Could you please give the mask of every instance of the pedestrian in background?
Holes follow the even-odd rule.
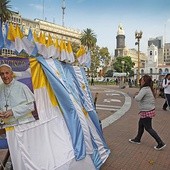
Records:
[[[165,102],[163,106],[163,110],[166,110],[168,106],[169,109],[170,105],[170,73],[168,73],[164,79],[162,83],[162,86],[164,90],[165,100]]]
[[[141,87],[139,92],[135,97],[136,100],[139,104],[139,108],[140,112],[139,113],[140,118],[138,124],[138,131],[137,136],[133,139],[129,139],[129,142],[133,143],[140,144],[142,136],[144,132],[144,129],[156,140],[157,144],[158,145],[154,147],[154,149],[159,150],[163,149],[166,145],[161,139],[157,133],[152,127],[152,119],[155,115],[155,100],[153,88],[153,83],[151,77],[148,75],[144,75],[141,79]]]
[[[156,79],[154,79],[153,84],[153,88],[155,96],[156,98],[157,96],[157,87],[158,87]]]
[[[97,113],[96,107],[98,96],[99,93],[97,91],[95,94],[94,100],[94,104],[96,112]],[[101,129],[102,131],[102,124],[100,118],[99,121]]]
[[[96,92],[95,95],[94,100],[94,104],[96,110],[96,105],[98,97],[98,92]]]
[[[106,81],[106,86],[109,82],[109,78],[107,78]]]
[[[91,80],[91,85],[94,85],[94,79],[92,75]]]

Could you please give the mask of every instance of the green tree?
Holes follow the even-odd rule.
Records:
[[[113,70],[108,70],[105,75],[107,77],[112,77],[113,75]]]
[[[11,5],[9,5],[10,1],[11,0],[0,0],[0,14],[1,22],[5,22],[5,21],[10,19],[11,15],[11,9],[10,11]]]
[[[89,50],[95,46],[97,41],[95,33],[91,29],[87,28],[86,30],[83,30],[83,32],[80,38],[81,44],[87,47],[88,51]]]
[[[89,52],[90,49],[91,55],[91,67],[92,68],[88,69],[87,73],[89,77],[89,73],[92,73],[90,74],[95,76],[97,68],[97,64],[95,63],[93,63],[97,56],[95,56],[96,52],[96,44],[97,40],[96,35],[93,30],[92,30],[88,28],[87,29],[82,31],[84,32],[82,33],[80,38],[81,44],[85,46]]]
[[[100,65],[100,55],[99,50],[100,52],[100,47],[98,46],[96,46],[92,48],[91,51],[91,61],[90,74],[94,76],[95,78],[97,75],[97,71]]]
[[[101,66],[103,70],[104,75],[107,71],[109,62],[110,62],[111,57],[109,51],[108,53],[108,48],[107,47],[103,47],[99,50],[101,65]]]
[[[123,57],[117,57],[115,62],[113,64],[114,70],[117,72],[124,72],[128,73],[128,75],[132,74],[133,73],[132,69],[134,68],[135,63],[133,62],[132,61],[130,56],[125,56]]]

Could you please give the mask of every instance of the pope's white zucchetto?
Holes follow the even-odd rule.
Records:
[[[0,68],[5,66],[9,68],[10,68],[11,72],[12,71],[12,67],[10,65],[6,64],[2,64],[1,63]]]

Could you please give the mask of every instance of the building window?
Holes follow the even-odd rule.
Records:
[[[159,69],[159,74],[163,73],[162,72],[162,69]]]
[[[169,69],[167,68],[165,68],[165,72],[168,73],[169,71]]]
[[[150,69],[150,74],[154,73],[153,72],[153,69],[151,67]]]
[[[143,75],[144,74],[144,70],[142,68],[141,70],[141,74]]]
[[[150,55],[152,56],[152,51],[150,51]]]

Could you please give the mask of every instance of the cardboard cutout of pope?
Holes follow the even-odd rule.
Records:
[[[29,59],[27,58],[18,58],[10,57],[6,58],[0,57],[0,78],[1,76],[0,85],[0,128],[3,128],[11,126],[18,125],[31,122],[36,120],[38,119],[38,115],[35,102],[30,69]]]

